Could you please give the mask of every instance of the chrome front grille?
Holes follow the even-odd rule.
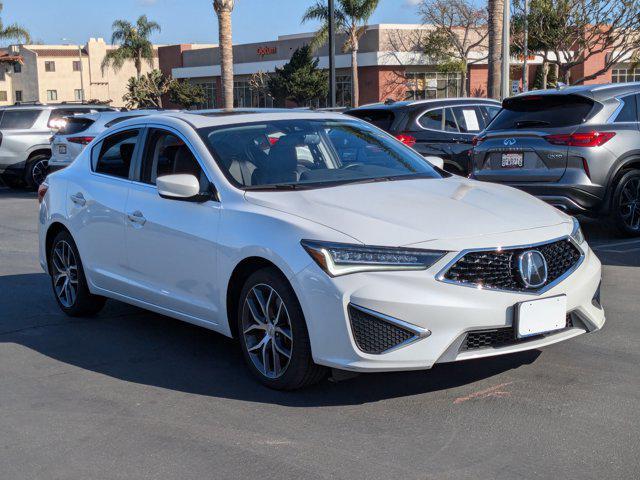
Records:
[[[534,249],[542,253],[547,263],[548,273],[546,282],[538,289],[543,289],[553,283],[579,265],[582,254],[568,238],[530,247],[521,247],[512,249],[496,250],[471,251],[462,255],[440,276],[443,281],[484,288],[512,291],[529,291],[521,279],[518,270],[518,259],[520,254],[528,250]]]

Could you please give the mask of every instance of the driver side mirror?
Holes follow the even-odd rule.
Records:
[[[162,198],[174,200],[196,202],[200,203],[211,199],[211,195],[209,192],[205,193],[200,193],[200,183],[194,175],[188,174],[171,174],[158,177],[156,182],[158,193]]]

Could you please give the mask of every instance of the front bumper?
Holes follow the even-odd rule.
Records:
[[[428,369],[435,364],[505,354],[542,347],[602,328],[605,321],[604,311],[594,299],[601,280],[601,263],[585,243],[585,258],[576,270],[559,284],[539,295],[523,292],[508,292],[478,289],[440,282],[435,278],[440,269],[455,257],[456,253],[450,253],[426,271],[361,273],[330,278],[314,264],[299,273],[293,282],[306,317],[314,360],[320,364],[340,369],[355,371],[383,371]],[[515,304],[531,299],[550,297],[563,294],[567,296],[567,308],[573,320],[572,325],[562,330],[503,346],[467,350],[461,347],[469,332],[513,327]],[[349,305],[355,305],[414,326],[417,332],[429,332],[415,340],[381,354],[365,353],[357,346],[349,317]]]

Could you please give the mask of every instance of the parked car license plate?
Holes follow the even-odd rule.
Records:
[[[523,153],[502,153],[501,166],[504,168],[514,168],[523,167]]]
[[[518,303],[516,306],[516,333],[518,338],[526,337],[566,328],[567,303],[565,294],[558,296]]]
[[[62,155],[65,155],[67,152],[67,146],[65,145],[58,145],[58,153]]]

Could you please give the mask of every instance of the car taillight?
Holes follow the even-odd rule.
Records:
[[[412,147],[416,144],[416,140],[417,141],[415,137],[407,134],[399,134],[394,137],[406,145],[410,147]]]
[[[543,137],[550,143],[556,145],[561,145],[581,147],[592,147],[601,146],[615,136],[615,132],[588,132],[584,133],[550,135]]]
[[[37,195],[39,205],[43,200],[46,193],[49,187],[47,183],[43,182],[38,188]]]
[[[93,141],[94,137],[88,136],[80,136],[78,137],[71,137],[67,138],[68,141],[74,143],[85,145],[89,144],[92,140]]]
[[[478,136],[474,136],[472,140],[472,146],[476,146],[483,142],[485,139],[484,137]]]

